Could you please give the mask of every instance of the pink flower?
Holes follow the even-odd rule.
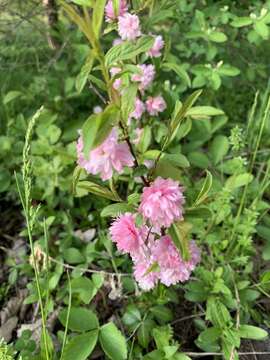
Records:
[[[138,210],[143,214],[144,218],[149,220],[156,231],[162,227],[168,228],[174,221],[179,220],[183,218],[182,214],[183,210],[182,206],[185,202],[183,194],[183,188],[179,186],[179,183],[170,179],[164,179],[159,177],[148,187],[144,187],[142,196],[142,200]]]
[[[154,271],[147,273],[153,264],[153,262],[146,256],[142,256],[134,261],[134,276],[139,285],[143,290],[147,291],[152,289],[157,284],[159,277],[159,273]]]
[[[112,22],[113,20],[117,19],[118,16],[121,16],[125,14],[128,10],[128,6],[126,2],[126,0],[119,0],[119,13],[117,14],[115,14],[113,4],[113,0],[109,0],[105,8],[106,21],[108,22]]]
[[[117,38],[113,40],[113,46],[115,46],[119,45],[123,43],[123,40],[121,38]]]
[[[96,114],[101,113],[103,111],[102,107],[98,106],[96,106],[93,108],[93,112]]]
[[[162,50],[164,46],[164,42],[162,36],[160,35],[158,36],[156,36],[155,39],[153,46],[148,52],[147,54],[151,57],[155,57],[156,58],[161,56],[161,50]]]
[[[161,282],[167,286],[169,286],[178,282],[183,282],[188,280],[192,271],[200,260],[200,252],[196,245],[194,241],[191,242],[190,247],[190,251],[191,259],[188,261],[183,261],[179,252],[173,243],[169,236],[164,236],[155,242],[152,248],[152,257],[153,261],[157,262],[159,266],[160,270],[159,276]]]
[[[113,83],[113,87],[115,90],[119,90],[120,89],[122,85],[122,81],[121,78],[117,78]],[[110,73],[112,77],[116,76],[118,74],[122,71],[122,69],[118,67],[113,67],[110,69]]]
[[[129,213],[125,213],[125,214],[118,217],[112,224],[110,228],[110,233],[112,240],[116,243],[118,250],[124,253],[135,253],[139,251],[140,245],[142,245],[143,241],[140,230],[136,227],[135,222],[135,216]]]
[[[159,96],[155,97],[148,97],[148,98],[146,102],[146,106],[147,110],[150,115],[154,116],[158,115],[159,112],[163,112],[166,108],[166,104],[162,96]]]
[[[110,179],[113,175],[113,170],[122,174],[124,166],[131,167],[134,165],[134,159],[126,143],[118,143],[118,136],[116,128],[113,128],[110,134],[104,142],[96,148],[90,151],[89,160],[84,158],[83,149],[83,140],[81,135],[79,139],[77,145],[77,150],[78,164],[86,170],[87,172],[95,175],[100,174],[102,180],[104,181]]]
[[[140,83],[139,88],[142,93],[143,91],[149,87],[154,79],[155,74],[155,70],[154,66],[150,64],[151,65],[141,64],[143,65],[138,65],[139,73],[132,76],[132,81],[138,82]]]
[[[136,98],[135,105],[135,109],[130,115],[131,118],[134,118],[138,120],[142,117],[142,113],[143,114],[145,110],[145,106],[143,102],[138,98]]]
[[[127,13],[123,14],[125,15],[119,17],[118,22],[118,32],[122,40],[134,40],[141,35],[140,25],[138,16]]]

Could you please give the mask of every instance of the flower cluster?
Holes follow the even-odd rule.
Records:
[[[119,251],[130,255],[134,263],[134,275],[141,288],[145,290],[149,290],[155,286],[159,280],[167,286],[188,280],[190,274],[200,260],[200,252],[193,240],[189,245],[190,257],[190,261],[184,261],[169,235],[165,235],[160,237],[161,229],[166,229],[175,221],[182,219],[183,206],[184,202],[183,190],[176,181],[165,179],[159,177],[149,186],[144,188],[141,201],[138,212],[142,214],[144,219],[144,224],[141,226],[136,226],[136,214],[125,213],[117,218],[112,224],[110,228],[110,234],[112,239],[116,244]]]
[[[132,155],[126,142],[118,143],[118,133],[116,128],[113,128],[110,134],[104,142],[100,145],[94,149],[90,151],[89,155],[89,159],[85,158],[83,151],[83,139],[81,134],[77,143],[77,161],[79,166],[85,169],[87,173],[90,173],[95,175],[99,174],[103,181],[110,179],[113,175],[113,170],[117,171],[118,173],[122,173],[125,166],[129,167],[133,167],[134,163],[134,159]]]
[[[110,235],[118,250],[124,254],[129,254],[133,261],[134,267],[134,276],[142,289],[150,291],[159,281],[167,286],[188,280],[191,273],[200,260],[200,252],[194,241],[190,241],[189,248],[190,257],[188,261],[184,260],[168,234],[168,230],[174,222],[183,220],[183,208],[185,201],[183,189],[177,181],[158,177],[148,186],[148,179],[142,178],[147,185],[143,190],[140,203],[136,213],[124,213],[114,220],[110,227]],[[165,110],[167,106],[165,101],[161,94],[150,93],[156,73],[155,67],[152,63],[152,58],[160,58],[164,43],[162,36],[150,34],[153,38],[153,44],[143,57],[147,62],[133,65],[130,69],[131,75],[124,67],[123,63],[114,63],[109,70],[112,86],[115,92],[121,97],[125,95],[125,87],[132,83],[137,84],[138,89],[133,110],[129,113],[126,132],[125,124],[120,126],[124,129],[125,142],[119,141],[118,128],[114,127],[103,143],[85,154],[83,139],[81,133],[77,143],[77,163],[89,173],[100,176],[103,181],[111,179],[114,172],[122,173],[125,167],[131,167],[138,164],[138,160],[134,158],[135,154],[132,147],[138,145],[143,132],[143,126],[133,127],[135,119],[138,123],[145,113],[153,117],[157,116]],[[105,10],[106,21],[115,24],[119,35],[118,39],[114,40],[113,47],[126,42],[133,42],[143,35],[138,16],[129,12],[127,0],[119,0],[117,8],[114,1],[108,0]],[[155,165],[149,160],[145,165],[149,168]],[[95,107],[93,112],[98,113],[103,109]],[[141,226],[137,224],[137,219],[140,219]]]
[[[88,172],[94,175],[99,174],[103,180],[109,180],[113,175],[113,169],[119,173],[123,172],[124,167],[132,167],[134,164],[134,160],[126,143],[118,143],[118,135],[115,127],[106,140],[99,146],[91,151],[88,157],[85,157],[83,151],[83,140],[81,135],[77,143],[77,150],[78,164]],[[132,125],[132,119],[140,120],[145,112],[152,116],[157,116],[165,110],[167,106],[165,101],[161,95],[143,97],[152,84],[156,73],[155,68],[153,64],[137,64],[138,71],[131,76],[130,81],[138,84],[139,93],[135,100],[134,109],[129,116],[128,125]],[[120,38],[114,41],[113,46],[120,44],[124,41],[133,41],[142,35],[139,18],[135,15],[128,12],[128,5],[126,0],[119,0],[118,9],[115,9],[114,1],[110,0],[106,3],[105,12],[107,22],[117,22],[117,27]],[[112,80],[112,86],[120,95],[124,94],[124,85],[121,77],[122,69],[118,64],[109,69]],[[154,42],[152,47],[146,54],[149,58],[160,57],[164,46],[164,42],[161,35],[155,37],[151,34],[154,38]],[[133,143],[135,146],[139,144],[144,130],[136,125],[133,134]],[[101,108],[94,108],[95,113],[100,112]]]
[[[106,17],[107,21],[117,21],[117,27],[120,38],[114,40],[113,46],[120,45],[124,40],[133,41],[142,35],[140,23],[138,16],[128,12],[128,7],[125,0],[119,0],[119,11],[116,15],[113,10],[113,5],[111,0],[109,0],[106,7]],[[160,94],[154,97],[149,96],[144,103],[142,99],[137,98],[135,102],[135,108],[134,112],[130,114],[130,120],[133,119],[139,120],[146,110],[150,116],[156,116],[166,109],[166,102]],[[145,92],[152,84],[156,73],[154,65],[150,64],[137,64],[138,72],[133,74],[130,81],[138,83],[138,88],[142,97],[145,93]],[[151,49],[147,51],[146,55],[150,58],[157,58],[162,55],[161,51],[165,45],[161,35],[156,36],[152,35],[154,39],[154,43]],[[114,80],[113,85],[114,89],[119,91],[121,95],[122,86],[122,82],[118,75],[118,78]],[[110,72],[111,76],[114,77],[122,71],[122,69],[118,67],[111,67]]]

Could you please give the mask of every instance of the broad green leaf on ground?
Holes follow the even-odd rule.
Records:
[[[63,354],[62,360],[87,360],[93,351],[96,345],[98,337],[98,330],[94,330],[87,333],[73,337],[67,344],[64,349]]]
[[[108,357],[109,359],[114,360],[123,360],[127,359],[127,348],[126,339],[115,325],[114,323],[110,322],[101,327],[100,329],[99,340],[102,348],[105,353]]]
[[[98,328],[99,324],[97,317],[93,311],[82,307],[71,307],[67,325],[68,329],[73,331],[80,332],[84,332],[92,330]],[[63,326],[66,327],[67,318],[68,314],[68,309],[65,309],[61,311],[59,315],[59,319]]]

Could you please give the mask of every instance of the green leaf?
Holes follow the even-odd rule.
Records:
[[[221,43],[226,41],[227,40],[227,36],[224,33],[220,32],[215,31],[211,32],[208,36],[209,40],[217,43]]]
[[[224,113],[223,111],[214,107],[208,106],[197,106],[192,108],[187,111],[186,116],[190,116],[194,118],[207,118],[211,116],[223,115]]]
[[[190,163],[194,166],[204,169],[206,169],[210,164],[210,162],[207,156],[207,155],[202,152],[196,151],[194,151],[188,154],[188,159]]]
[[[233,190],[240,187],[248,185],[253,179],[253,175],[248,173],[243,173],[245,174],[235,175],[234,175],[228,178],[228,179],[226,182],[225,187],[230,190]]]
[[[128,212],[134,212],[134,208],[132,205],[125,203],[115,203],[117,204],[112,204],[107,206],[102,210],[100,215],[103,217],[115,217],[121,214]]]
[[[199,337],[198,338],[200,342],[204,342],[206,343],[210,342],[214,342],[219,339],[220,335],[221,337],[222,331],[218,328],[212,327],[210,328],[209,328],[200,333]]]
[[[191,358],[183,353],[177,353],[173,358],[173,360],[192,360]]]
[[[185,214],[186,217],[191,218],[208,219],[208,220],[212,218],[213,215],[212,210],[205,206],[200,206],[200,207],[188,209],[186,209]]]
[[[62,360],[86,360],[90,355],[94,349],[96,345],[98,337],[98,330],[93,330],[93,331],[80,335],[77,336],[72,338],[64,348]]]
[[[95,57],[92,51],[90,53],[87,58],[85,63],[82,68],[78,76],[77,76],[75,85],[78,92],[78,93],[82,93],[81,92],[85,86],[89,75],[90,74],[94,63]]]
[[[215,297],[209,297],[207,302],[207,306],[206,319],[211,321],[215,327],[222,329],[228,326],[231,322],[231,317],[229,312],[225,305]]]
[[[249,325],[240,325],[239,329],[238,330],[240,337],[243,338],[255,340],[263,340],[268,337],[268,332],[258,327],[253,326]]]
[[[64,249],[63,255],[65,260],[66,261],[70,264],[78,264],[84,262],[85,258],[84,257],[81,253],[77,248],[69,247],[71,248]]]
[[[235,67],[230,65],[225,64],[218,68],[218,73],[222,76],[232,76],[232,77],[236,76],[240,74],[240,70],[239,69]]]
[[[182,154],[173,154],[163,153],[161,157],[165,162],[167,161],[171,163],[172,165],[185,168],[190,166],[190,164],[187,158]]]
[[[119,120],[119,111],[115,105],[108,105],[106,109],[101,113],[92,115],[87,119],[82,128],[82,133],[84,148],[84,154],[87,160],[89,157],[89,153],[91,149],[95,148],[101,144],[108,136],[114,126]]]
[[[173,223],[169,229],[169,233],[174,243],[174,244],[179,251],[184,261],[188,261],[190,259],[189,244],[189,233],[192,227],[189,223],[182,221],[177,222]]]
[[[124,314],[122,319],[124,324],[128,327],[132,329],[135,329],[136,327],[141,321],[142,320],[140,312],[138,308],[134,305],[129,305],[127,308],[126,312]]]
[[[173,317],[173,314],[171,310],[167,307],[163,305],[157,305],[150,308],[150,310],[151,312],[157,320],[161,323],[166,323],[172,321]]]
[[[203,185],[192,207],[194,208],[199,206],[200,204],[206,200],[211,189],[213,180],[212,178],[212,174],[207,170],[206,171],[206,177],[204,181]]]
[[[78,5],[90,7],[94,6],[93,5],[93,1],[95,0],[70,0],[74,3]]]
[[[174,180],[180,181],[181,179],[181,173],[180,169],[176,167],[169,162],[163,159],[160,159],[158,163],[154,172],[154,177],[156,177],[160,176],[164,178],[170,178]]]
[[[179,77],[180,79],[184,80],[185,83],[190,87],[191,87],[191,81],[189,76],[187,72],[182,65],[179,65],[175,63],[163,63],[162,66],[163,68],[174,71]]]
[[[126,41],[118,45],[114,46],[109,50],[105,56],[105,63],[107,67],[109,67],[118,62],[119,62],[135,58],[137,56],[148,51],[153,45],[154,43],[154,38],[151,36],[146,35],[139,38],[136,42],[132,42]]]
[[[201,94],[203,90],[197,90],[189,96],[187,100],[185,101],[183,105],[182,105],[178,103],[177,102],[175,111],[170,123],[170,137],[168,141],[168,143],[172,141],[175,136],[178,129],[182,121],[198,98]]]
[[[102,25],[103,21],[105,5],[107,0],[96,0],[95,3],[93,11],[93,29],[97,39],[99,38]]]
[[[68,329],[73,331],[80,332],[84,332],[89,331],[95,329],[97,329],[99,325],[97,317],[91,310],[81,307],[71,307],[68,322]],[[61,323],[65,328],[66,326],[68,310],[69,309],[65,309],[61,311],[59,315],[59,319]]]
[[[121,97],[121,111],[122,117],[125,123],[127,123],[128,120],[131,113],[134,111],[135,107],[135,103],[138,86],[134,82],[134,84],[129,85],[127,89],[125,89]]]
[[[231,26],[238,28],[250,25],[252,24],[252,19],[249,17],[239,17],[235,19],[231,22]]]
[[[116,194],[112,192],[107,188],[93,182],[87,181],[79,181],[77,184],[77,189],[81,189],[98,196],[103,197],[110,200],[117,201],[121,201],[121,198]]]
[[[151,333],[155,325],[156,325],[154,321],[150,319],[146,319],[141,325],[139,328],[137,335],[139,344],[144,348],[147,348],[149,345],[151,338]]]
[[[161,350],[155,350],[147,354],[143,357],[143,360],[164,360],[164,352]]]
[[[3,104],[5,104],[5,105],[19,97],[20,97],[24,94],[20,91],[12,91],[8,92],[4,97],[3,100]]]
[[[255,21],[254,25],[254,29],[258,35],[259,35],[265,40],[267,40],[269,35],[269,31],[268,27],[264,22],[263,20],[257,20],[259,21]]]
[[[86,304],[89,304],[92,299],[96,294],[97,290],[95,285],[94,284],[90,279],[83,276],[78,278],[72,279],[71,284],[71,288],[72,294],[78,294],[79,298]]]
[[[101,327],[100,330],[99,338],[101,346],[106,355],[112,360],[123,360],[127,359],[127,346],[125,338],[115,325],[111,322],[109,322]]]
[[[213,163],[216,165],[225,157],[228,152],[229,148],[229,141],[227,137],[222,135],[219,135],[215,137],[210,146],[210,153],[213,160]]]

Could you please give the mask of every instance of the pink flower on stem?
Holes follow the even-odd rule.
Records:
[[[179,186],[179,183],[170,179],[164,179],[159,177],[148,187],[144,187],[142,197],[141,203],[139,207],[139,212],[143,214],[144,218],[149,220],[151,224],[157,232],[161,227],[169,228],[174,221],[182,219],[183,205],[185,201],[183,194],[183,188]]]
[[[135,118],[137,120],[141,119],[142,116],[145,110],[145,106],[143,102],[138,98],[136,98],[135,103],[135,110],[130,114],[130,118]]]
[[[190,253],[191,259],[188,261],[184,261],[172,241],[170,237],[166,235],[157,240],[152,247],[152,257],[153,261],[157,262],[160,270],[159,275],[160,281],[167,286],[186,281],[189,279],[191,272],[196,266],[200,260],[200,251],[193,240],[190,244]]]
[[[148,52],[147,54],[151,57],[153,58],[154,57],[156,58],[161,56],[161,50],[163,49],[164,45],[164,41],[161,35],[157,36],[156,35],[155,40],[153,46]]]
[[[121,78],[117,78],[113,83],[113,87],[115,90],[119,90],[120,89],[122,85],[122,81]],[[112,77],[116,76],[118,74],[122,71],[122,69],[118,67],[113,67],[110,69],[110,73]]]
[[[118,14],[115,13],[113,4],[113,0],[109,0],[105,8],[106,21],[108,22],[112,22],[114,20],[118,18],[118,16],[123,16],[128,10],[128,6],[126,0],[119,0],[119,9]]]
[[[155,70],[154,66],[150,64],[150,65],[143,64],[138,66],[139,71],[138,74],[134,74],[132,77],[132,81],[141,83],[139,85],[140,92],[141,91],[142,92],[150,86],[154,79],[155,75]]]
[[[122,40],[134,40],[138,37],[141,36],[140,24],[139,19],[137,15],[133,15],[129,13],[125,13],[124,15],[119,17],[118,22],[118,32]]]
[[[125,214],[118,217],[112,224],[110,228],[110,233],[112,240],[116,243],[118,250],[124,253],[135,254],[140,251],[140,247],[143,243],[142,235],[140,230],[136,227],[135,222],[135,216],[129,213],[125,213]]]
[[[162,96],[158,95],[160,96],[154,97],[148,97],[147,101],[146,102],[146,108],[149,114],[153,116],[157,116],[158,114],[158,113],[162,112],[167,108],[166,103]]]
[[[118,143],[118,136],[116,128],[113,128],[110,134],[104,142],[96,148],[90,151],[89,159],[85,159],[83,152],[83,140],[81,135],[79,139],[77,145],[77,152],[78,164],[88,172],[95,175],[100,174],[102,180],[104,181],[112,178],[114,169],[117,173],[122,173],[125,166],[130,167],[134,166],[134,159],[126,143]]]

